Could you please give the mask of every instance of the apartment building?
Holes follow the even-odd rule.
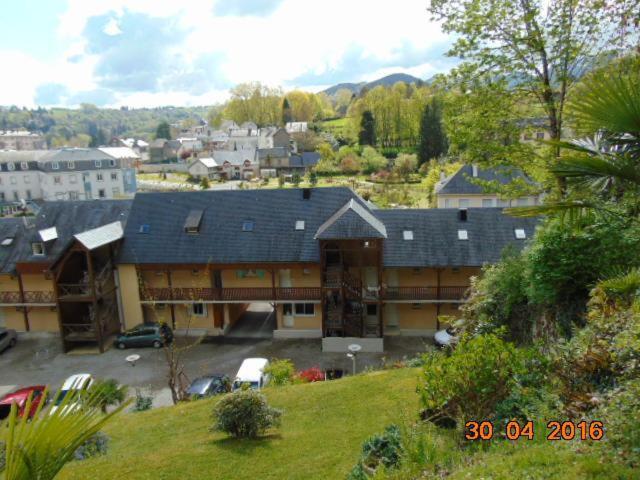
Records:
[[[383,351],[385,335],[431,335],[442,326],[441,319],[458,315],[472,276],[479,275],[484,264],[497,262],[507,244],[520,249],[534,234],[536,219],[506,217],[500,208],[375,210],[348,188],[333,188],[149,193],[138,193],[133,201],[75,202],[47,202],[34,219],[0,219],[0,323],[19,330],[59,331],[66,351],[80,343],[93,342],[103,349],[112,333],[145,322],[165,322],[175,328],[202,331],[209,335],[225,335],[251,302],[270,303],[277,320],[273,338],[319,338],[325,351],[345,351],[347,345],[356,341],[369,351]]]
[[[65,148],[57,150],[45,150],[0,152],[0,202],[13,202],[35,200],[47,200],[110,199],[131,196],[136,190],[136,182],[134,165],[137,155],[129,149],[116,149]],[[122,152],[128,150],[132,153]]]
[[[45,137],[40,134],[24,130],[8,130],[4,131],[0,131],[0,150],[32,150],[47,149],[47,143]]]
[[[515,181],[520,181],[529,185],[535,184],[520,170],[513,167],[503,167],[481,168],[476,165],[465,165],[450,176],[442,179],[435,187],[435,192],[437,208],[476,208],[499,207],[532,206],[540,203],[540,195],[527,195],[514,199],[500,198],[499,194],[488,191],[481,182],[487,182],[488,184],[505,185]]]

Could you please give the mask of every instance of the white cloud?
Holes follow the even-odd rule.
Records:
[[[159,81],[166,90],[161,93],[148,91],[112,91],[117,105],[142,106],[189,104],[207,104],[224,100],[228,92],[219,86],[255,80],[274,86],[307,88],[313,90],[341,81],[371,80],[390,73],[403,72],[425,78],[448,67],[448,62],[433,57],[444,51],[448,39],[436,24],[429,21],[425,0],[396,0],[392,3],[367,0],[325,0],[321,3],[296,0],[284,0],[274,9],[267,9],[264,16],[215,16],[215,4],[210,0],[159,1],[155,0],[68,0],[68,9],[58,19],[58,34],[69,46],[63,57],[41,63],[20,52],[0,52],[0,62],[21,65],[19,76],[0,78],[0,104],[11,103],[33,105],[35,91],[39,84],[62,83],[72,92],[103,88],[94,70],[104,59],[99,50],[93,55],[86,55],[87,40],[83,35],[88,20],[99,15],[112,14],[102,31],[115,39],[123,34],[122,17],[127,13],[139,13],[153,17],[170,18],[187,33],[173,49],[179,53],[186,79],[191,68],[196,70],[202,83],[203,64],[210,58],[218,59],[211,68],[212,84],[189,94],[183,82]]]

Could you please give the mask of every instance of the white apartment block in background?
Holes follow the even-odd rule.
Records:
[[[503,167],[486,168],[482,169],[475,165],[465,165],[448,178],[443,178],[436,184],[435,191],[437,202],[437,208],[460,208],[530,206],[539,204],[541,198],[537,195],[528,195],[513,199],[500,199],[497,193],[487,192],[479,182],[474,182],[474,179],[489,182],[496,182],[502,185],[507,185],[517,178],[531,185],[535,183],[530,179],[519,169]]]
[[[138,156],[133,151],[125,152],[121,149],[65,148],[59,150],[5,151],[0,152],[0,202],[11,202],[35,200],[70,200],[127,198],[136,192],[135,160]]]

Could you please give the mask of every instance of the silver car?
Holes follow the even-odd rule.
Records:
[[[0,327],[0,353],[7,349],[14,346],[17,342],[17,334],[15,330],[2,327]]]

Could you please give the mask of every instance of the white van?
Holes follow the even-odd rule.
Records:
[[[237,390],[241,388],[244,383],[249,384],[250,388],[258,390],[266,386],[269,380],[269,375],[264,373],[264,370],[269,363],[267,359],[261,358],[248,358],[243,361],[237,373],[233,383],[233,391]]]

